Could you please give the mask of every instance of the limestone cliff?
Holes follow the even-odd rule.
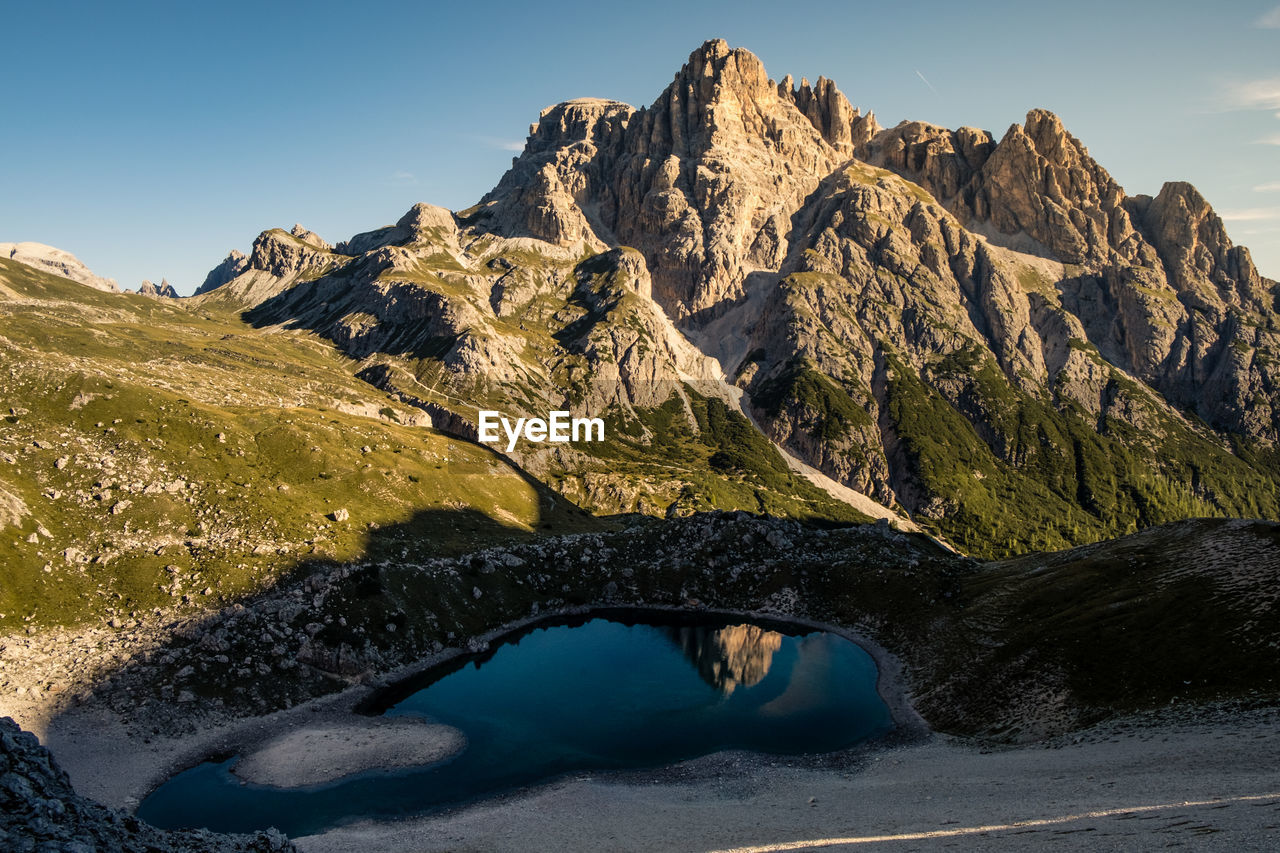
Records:
[[[33,242],[21,242],[17,243],[0,243],[0,256],[100,290],[118,292],[119,288],[114,280],[97,276],[90,269],[71,253],[51,246]]]
[[[311,329],[334,341],[381,385],[457,416],[477,406],[545,400],[583,410],[616,407],[655,462],[673,410],[696,432],[707,415],[691,386],[745,410],[767,436],[834,481],[917,516],[964,546],[998,553],[1030,543],[1058,546],[1193,514],[1275,515],[1279,428],[1277,284],[1262,277],[1194,187],[1171,182],[1154,198],[1128,195],[1051,112],[1033,110],[1003,135],[910,122],[883,131],[829,80],[772,82],[756,56],[718,40],[700,46],[651,105],[639,108],[608,100],[578,99],[544,109],[512,167],[478,205],[457,214],[420,204],[395,224],[356,236],[332,249],[304,230],[265,232],[241,268],[233,257],[210,280],[242,270],[210,294],[246,305],[255,324]],[[562,484],[567,493],[628,494],[626,510],[646,504],[613,469]],[[582,456],[547,454],[521,461],[541,477],[570,477]],[[692,506],[686,471],[652,493],[681,511]]]

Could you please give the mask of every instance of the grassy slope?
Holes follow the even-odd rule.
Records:
[[[1280,646],[1280,526],[1267,521],[1198,519],[1160,526],[1123,538],[1049,554],[1036,554],[989,564],[967,578],[959,591],[949,641],[920,664],[936,688],[920,698],[923,712],[939,728],[1019,740],[1090,723],[1107,715],[1158,708],[1176,702],[1230,698],[1273,702],[1280,688],[1276,656]]]
[[[916,520],[937,530],[967,553],[986,558],[1005,557],[1031,549],[1052,550],[1122,535],[1170,521],[1194,517],[1280,518],[1276,462],[1250,446],[1229,449],[1207,430],[1198,431],[1151,402],[1135,383],[1116,372],[1109,392],[1143,413],[1149,426],[1144,433],[1109,415],[1094,424],[1077,405],[1057,406],[1012,387],[995,363],[971,350],[954,353],[930,369],[923,378],[899,360],[891,359],[888,399],[889,412],[917,479],[928,493],[948,501],[946,516],[933,520],[918,516]],[[949,400],[937,387],[953,388]]]
[[[474,421],[477,407],[532,415],[545,410],[547,399],[562,394],[575,406],[595,390],[618,381],[594,379],[599,367],[583,352],[594,343],[597,358],[613,357],[611,339],[615,334],[643,352],[659,348],[647,310],[630,288],[630,277],[613,266],[603,253],[571,262],[498,243],[488,247],[483,238],[469,248],[478,260],[469,271],[448,255],[438,253],[419,260],[412,272],[397,269],[382,274],[389,281],[408,281],[475,308],[476,324],[467,330],[474,335],[499,334],[516,345],[519,379],[497,381],[481,374],[458,375],[440,362],[453,341],[443,342],[437,353],[385,352],[377,356],[398,368],[391,372],[395,386]],[[717,508],[745,510],[787,517],[860,521],[868,518],[789,471],[783,458],[741,414],[686,388],[696,426],[689,422],[678,396],[655,408],[592,410],[606,419],[606,443],[575,443],[572,454],[543,468],[547,484],[577,504],[603,515],[629,511],[661,516],[674,501],[680,513]],[[474,280],[494,273],[489,264],[499,258],[510,273],[504,286],[525,294],[517,312],[496,318],[480,307],[489,297]],[[679,380],[668,380],[674,395]]]
[[[235,314],[189,310],[183,303],[102,293],[7,261],[0,261],[0,408],[6,416],[0,436],[0,489],[22,503],[19,521],[0,530],[0,628],[90,620],[179,603],[183,596],[227,598],[269,585],[305,555],[351,557],[371,527],[400,523],[425,510],[440,509],[432,528],[405,542],[404,548],[445,554],[541,529],[564,532],[599,526],[483,448],[396,422],[411,414],[351,375],[353,366],[314,336],[250,329]],[[346,523],[326,517],[339,508],[350,512]]]

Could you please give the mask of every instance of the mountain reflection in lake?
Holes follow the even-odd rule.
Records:
[[[725,694],[732,694],[738,684],[748,688],[762,681],[767,674],[774,654],[782,645],[783,635],[756,625],[741,624],[717,628],[702,626],[681,626],[664,629],[695,667],[700,677],[708,684]]]
[[[834,751],[890,731],[893,720],[876,690],[877,668],[864,650],[842,637],[816,630],[796,637],[752,623],[734,624],[712,617],[651,614],[641,623],[600,618],[533,629],[508,639],[486,657],[466,659],[390,690],[383,711],[388,715],[416,715],[454,726],[465,734],[468,746],[454,757],[438,765],[362,774],[316,788],[286,789],[244,784],[230,772],[236,759],[202,765],[175,776],[150,795],[139,808],[141,818],[164,828],[199,827],[238,832],[276,826],[290,835],[309,834],[348,820],[417,814],[571,773],[657,767],[724,749],[742,749],[781,755]]]

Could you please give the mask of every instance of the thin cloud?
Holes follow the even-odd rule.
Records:
[[[1280,192],[1280,181],[1271,182],[1262,184],[1253,187],[1253,191],[1258,192]]]
[[[1230,87],[1228,95],[1232,103],[1241,109],[1280,110],[1280,77],[1273,77],[1237,83]]]
[[[1226,99],[1231,107],[1238,110],[1277,110],[1276,116],[1280,118],[1280,76],[1255,80],[1239,82],[1227,86]]]
[[[1280,146],[1280,134],[1276,134],[1262,139],[1254,140],[1254,144],[1259,144]]]
[[[1279,6],[1262,15],[1255,21],[1254,26],[1258,28],[1269,29],[1280,29],[1280,6]]]
[[[1271,208],[1252,208],[1222,211],[1219,215],[1224,222],[1248,222],[1267,221],[1280,218],[1280,208],[1269,207]]]
[[[383,182],[392,186],[414,186],[418,184],[418,179],[413,173],[406,171],[395,171]]]
[[[933,92],[935,96],[940,96],[935,88],[922,73],[918,69],[914,72],[928,88]]]

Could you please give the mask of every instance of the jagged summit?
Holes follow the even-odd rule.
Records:
[[[470,214],[478,226],[509,237],[530,237],[568,247],[580,245],[597,251],[610,245],[629,244],[641,250],[650,264],[657,299],[675,319],[715,317],[725,302],[743,296],[743,282],[754,270],[777,267],[785,256],[790,212],[878,129],[873,116],[861,116],[830,81],[774,84],[755,54],[712,39],[693,52],[666,89],[649,107],[637,110],[615,101],[571,101],[545,109],[521,155],[496,188]]]
[[[234,300],[256,324],[314,330],[360,361],[362,377],[420,400],[425,388],[445,390],[430,400],[436,422],[456,427],[467,404],[514,387],[507,402],[560,396],[644,418],[674,392],[691,418],[697,401],[677,389],[689,382],[716,393],[744,410],[770,439],[832,481],[923,520],[964,548],[994,548],[1036,530],[1044,546],[1078,542],[1189,514],[1280,514],[1271,446],[1280,439],[1280,327],[1276,283],[1261,277],[1202,196],[1186,183],[1168,183],[1156,197],[1129,196],[1052,111],[1033,109],[998,138],[986,130],[906,122],[884,130],[854,107],[830,79],[773,82],[751,52],[714,39],[695,49],[661,94],[646,108],[594,97],[565,101],[543,110],[511,167],[475,207],[457,213],[419,204],[392,226],[357,235],[331,249],[304,230],[263,232],[250,258],[223,261],[231,280],[208,297]],[[601,508],[634,510],[655,501],[682,508],[698,501],[624,484],[612,473],[565,479],[565,492]],[[565,472],[577,462],[525,460],[537,472]]]
[[[141,295],[150,296],[160,298],[178,298],[179,295],[176,290],[166,279],[162,278],[162,282],[158,285],[149,280],[143,280],[136,292]]]
[[[220,287],[243,273],[248,266],[248,258],[242,252],[232,249],[226,258],[211,270],[207,275],[203,283],[198,287],[193,295],[200,295]]]

